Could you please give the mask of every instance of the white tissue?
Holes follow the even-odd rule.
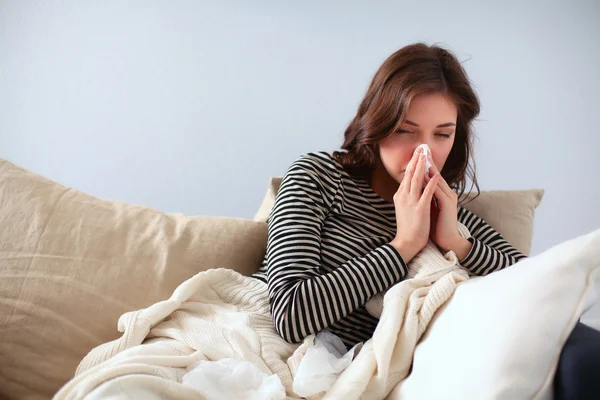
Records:
[[[431,151],[428,145],[426,144],[420,144],[417,149],[422,148],[423,150],[423,152],[426,156],[426,160],[425,158],[426,163],[425,168],[425,172],[428,173],[429,169],[432,165],[429,161],[429,159],[431,155]]]
[[[202,393],[203,398],[210,400],[233,399],[256,400],[284,400],[286,396],[285,389],[278,375],[267,375],[253,364],[247,361],[228,358],[216,361],[201,360],[188,368],[188,372],[182,377],[182,383],[190,386]]]
[[[309,348],[300,363],[293,382],[293,389],[296,394],[303,397],[308,397],[321,392],[325,392],[331,388],[338,377],[351,363],[355,354],[363,347],[361,342],[348,351],[340,338],[326,330],[317,333],[314,343],[314,347]]]

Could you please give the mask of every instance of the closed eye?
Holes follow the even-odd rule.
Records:
[[[451,134],[447,133],[437,133],[436,136],[438,136],[446,138],[450,138],[451,136]],[[403,129],[399,129],[401,130],[396,131],[396,134],[414,133],[414,132]]]

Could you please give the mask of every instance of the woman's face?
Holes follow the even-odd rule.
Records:
[[[415,96],[412,100],[406,113],[400,129],[379,142],[379,151],[381,162],[392,179],[400,183],[404,176],[404,172],[416,148],[421,144],[427,144],[431,150],[433,162],[441,172],[454,143],[457,118],[457,109],[453,102],[442,93],[425,93]]]

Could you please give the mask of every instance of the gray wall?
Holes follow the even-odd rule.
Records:
[[[600,227],[598,171],[600,88],[600,1],[527,2],[412,2],[384,1],[376,3],[344,1],[185,1],[167,2],[147,1],[1,1],[0,6],[0,156],[31,170],[94,195],[152,206],[163,211],[251,218],[261,202],[269,176],[283,174],[291,162],[303,152],[336,149],[373,73],[391,52],[414,41],[441,42],[456,52],[476,85],[483,111],[476,125],[479,140],[475,151],[481,189],[513,189],[544,188],[547,194],[538,210],[533,248],[534,255],[563,240]]]

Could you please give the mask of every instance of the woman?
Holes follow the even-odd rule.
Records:
[[[372,337],[378,320],[367,312],[364,305],[373,296],[402,280],[407,272],[407,264],[425,245],[430,237],[442,251],[453,250],[466,268],[480,276],[507,267],[524,257],[479,217],[457,205],[458,192],[463,193],[471,156],[472,122],[479,112],[478,100],[461,65],[451,53],[441,48],[416,44],[399,50],[387,59],[376,74],[353,120],[345,133],[344,152],[306,154],[294,162],[284,177],[269,219],[268,246],[264,264],[255,276],[268,283],[272,313],[278,333],[289,342],[298,342],[308,335],[326,329],[339,336],[348,347]],[[431,150],[429,174],[425,174],[426,159],[414,150],[421,144],[427,144]],[[466,225],[472,236],[468,240],[459,236],[458,221]],[[471,179],[477,183],[473,172]]]
[[[408,262],[431,240],[444,252],[454,250],[463,267],[476,275],[484,275],[508,267],[525,257],[477,215],[458,205],[458,200],[465,191],[467,175],[479,192],[474,168],[470,168],[473,135],[472,122],[480,112],[479,103],[465,72],[454,55],[440,47],[415,44],[403,48],[391,55],[377,71],[357,112],[346,131],[342,152],[305,154],[293,163],[283,178],[268,224],[268,244],[264,263],[254,276],[268,284],[271,311],[278,333],[290,343],[299,342],[308,335],[326,329],[339,336],[348,347],[371,338],[378,320],[366,311],[365,304],[371,297],[405,278]],[[574,365],[589,366],[589,355],[571,343],[581,331],[587,342],[578,341],[591,350],[590,332],[579,323],[563,351],[556,381],[556,398],[580,398],[582,392],[599,393],[598,382],[588,374],[574,374]],[[458,234],[458,221],[469,229],[471,237],[465,240]],[[415,149],[426,143],[432,151],[427,159]],[[432,165],[425,173],[426,160]]]

